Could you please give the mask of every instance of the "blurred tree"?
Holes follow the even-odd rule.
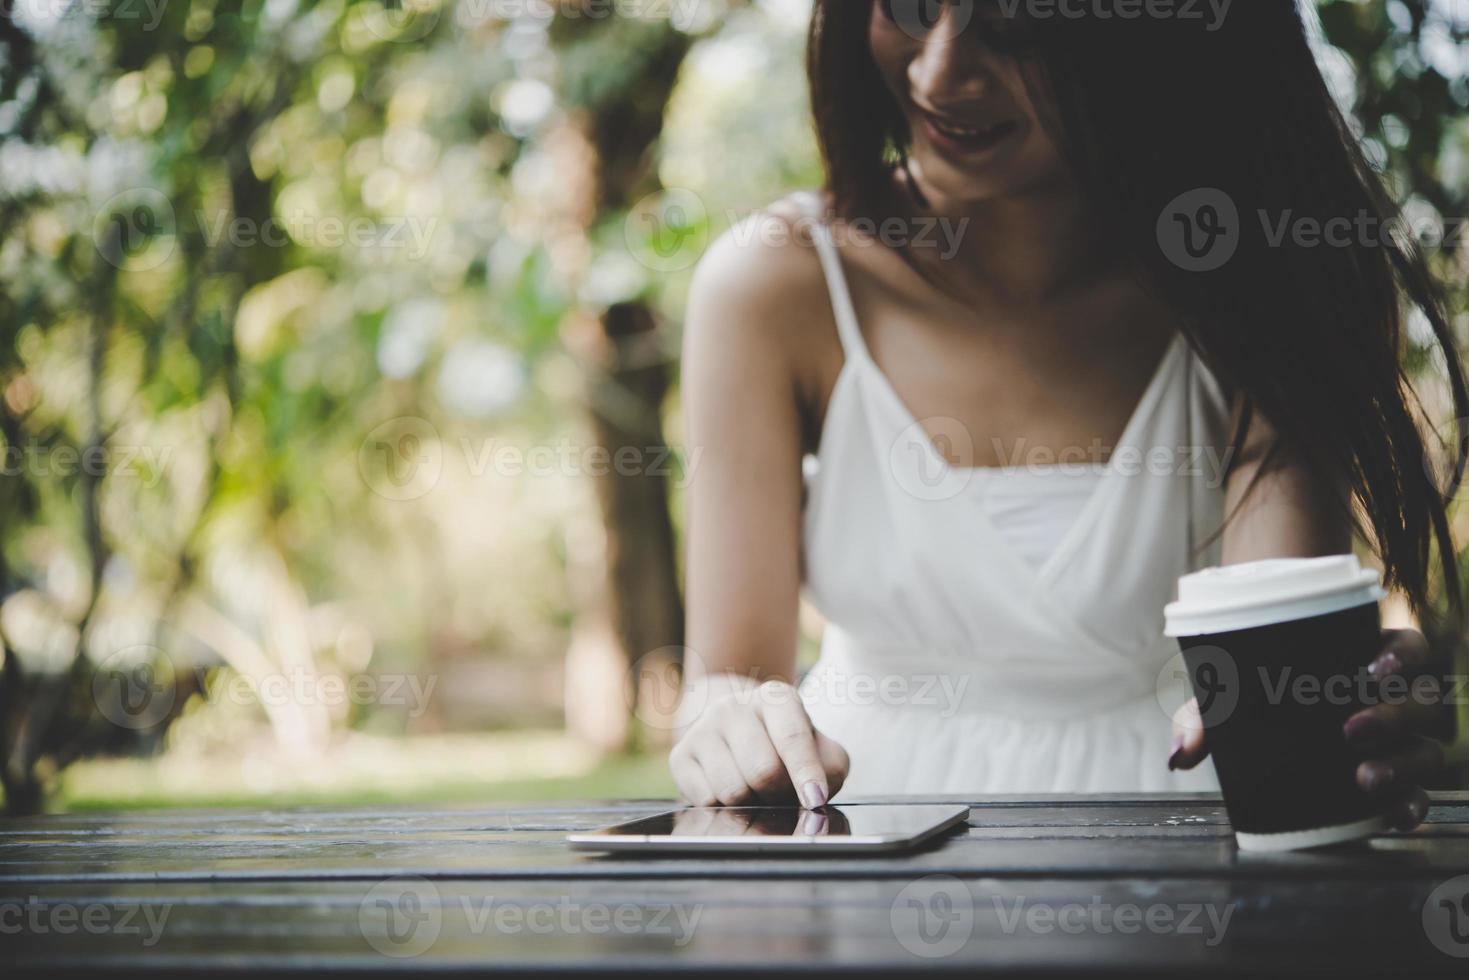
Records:
[[[0,356],[4,449],[21,464],[2,482],[0,743],[8,806],[39,807],[48,779],[75,756],[105,746],[153,744],[217,664],[257,685],[272,674],[334,670],[331,644],[314,637],[312,590],[332,599],[351,569],[322,561],[333,526],[423,524],[423,514],[371,457],[380,445],[389,469],[404,467],[406,447],[443,454],[445,428],[489,417],[516,399],[523,367],[576,352],[585,370],[592,445],[614,459],[626,448],[640,461],[596,478],[605,521],[611,618],[624,660],[680,640],[682,625],[668,493],[661,419],[673,346],[645,297],[599,300],[582,286],[636,198],[658,189],[652,162],[667,103],[695,34],[718,28],[718,10],[687,30],[671,22],[675,9],[632,17],[607,4],[560,3],[505,13],[486,5],[335,0],[147,5],[115,0],[4,16],[0,122],[7,169],[0,193],[0,261],[7,279]],[[316,703],[259,699],[284,750],[320,751],[332,720]],[[167,451],[143,479],[116,463],[136,449]],[[392,624],[387,632],[408,650],[434,640]],[[439,505],[428,533],[449,535],[456,517]],[[388,240],[406,226],[421,251],[409,255]],[[56,451],[101,462],[58,471]],[[333,460],[357,460],[342,485]],[[617,684],[609,693],[623,716],[629,709]]]
[[[568,703],[568,723],[595,742],[610,748],[620,747],[629,733],[625,711],[616,710],[627,690],[635,701],[641,691],[632,674],[641,656],[683,642],[683,607],[678,581],[677,548],[669,509],[668,470],[654,467],[670,455],[663,429],[663,402],[672,382],[670,351],[676,349],[645,297],[615,302],[571,325],[596,321],[596,334],[581,341],[588,367],[593,443],[613,460],[633,460],[634,466],[610,466],[595,479],[604,522],[611,621],[623,660],[619,673],[628,679],[605,690],[608,708]],[[639,198],[658,191],[657,173],[652,164],[667,107],[693,38],[667,20],[639,21],[619,16],[608,20],[562,17],[553,28],[552,39],[566,67],[563,96],[589,152],[583,155],[576,212],[583,234],[593,238],[601,222],[627,215]],[[582,714],[611,722],[599,730],[582,723]]]
[[[500,5],[461,0],[181,0],[0,4],[0,517],[0,777],[10,809],[36,810],[58,770],[83,753],[148,749],[231,678],[245,680],[276,752],[303,765],[351,725],[408,725],[389,711],[265,696],[266,680],[286,674],[346,678],[390,669],[448,671],[465,648],[525,661],[593,648],[610,669],[567,679],[569,723],[603,745],[623,745],[630,731],[623,689],[631,662],[682,642],[667,448],[681,290],[702,245],[723,224],[711,204],[755,206],[817,175],[800,87],[801,15],[798,2],[725,0],[637,5],[575,0]],[[1327,63],[1340,95],[1415,215],[1465,215],[1468,85],[1463,22],[1443,0],[1320,0]],[[589,466],[587,453],[549,475],[515,476],[484,464],[502,450],[564,442],[632,465]],[[1463,318],[1463,237],[1432,254]]]
[[[1350,115],[1376,166],[1385,174],[1402,209],[1403,225],[1426,255],[1439,282],[1443,284],[1450,314],[1460,331],[1460,344],[1469,342],[1469,164],[1469,8],[1446,0],[1319,0],[1318,10],[1328,50],[1328,77],[1337,82],[1337,97]],[[1448,402],[1435,383],[1438,376],[1431,355],[1431,336],[1410,336],[1409,369],[1422,377],[1431,424],[1447,427]],[[1441,623],[1424,624],[1437,645],[1454,653],[1459,675],[1469,675],[1469,651],[1462,636],[1450,634]],[[1460,738],[1452,758],[1469,773],[1469,703],[1457,706]],[[1454,507],[1456,531],[1461,542],[1469,542],[1469,524],[1463,507]],[[1460,556],[1461,571],[1469,569],[1467,549]]]

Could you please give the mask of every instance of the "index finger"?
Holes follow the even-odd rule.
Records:
[[[1402,674],[1413,677],[1432,666],[1433,652],[1423,633],[1414,629],[1383,630],[1379,653],[1368,668],[1370,675],[1380,678],[1390,674]]]
[[[826,804],[829,794],[828,784],[818,751],[813,727],[794,689],[788,685],[780,685],[781,691],[762,689],[759,704],[760,715],[774,747],[782,761],[803,805],[811,810]]]

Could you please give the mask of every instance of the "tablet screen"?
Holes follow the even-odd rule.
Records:
[[[691,807],[636,820],[596,832],[611,836],[683,839],[788,838],[842,838],[891,839],[919,837],[968,814],[968,807],[952,805],[896,804],[865,804],[861,805],[829,805],[813,811],[798,807]]]

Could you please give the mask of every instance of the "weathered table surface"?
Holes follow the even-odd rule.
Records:
[[[1235,849],[1222,807],[1212,796],[926,799],[973,804],[969,825],[912,854],[876,857],[613,857],[568,851],[563,834],[666,809],[658,800],[486,808],[308,809],[269,812],[201,811],[57,816],[0,822],[0,976],[84,969],[89,973],[228,972],[252,968],[475,972],[726,970],[881,972],[919,968],[979,974],[1087,975],[1300,973],[1386,976],[1469,975],[1469,793],[1437,794],[1429,822],[1417,830],[1325,851],[1255,856]]]

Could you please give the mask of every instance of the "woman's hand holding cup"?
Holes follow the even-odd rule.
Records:
[[[1180,579],[1178,600],[1165,609],[1168,635],[1178,637],[1196,697],[1175,713],[1169,768],[1191,768],[1211,753],[1241,849],[1284,850],[1355,839],[1389,827],[1408,829],[1424,820],[1429,800],[1421,784],[1443,765],[1444,753],[1438,739],[1449,736],[1452,720],[1426,639],[1416,630],[1380,630],[1376,603],[1384,594],[1375,571],[1361,568],[1352,555],[1309,559],[1271,559],[1204,570]]]
[[[1402,696],[1384,694],[1380,702],[1353,714],[1342,727],[1347,743],[1361,752],[1363,760],[1356,770],[1356,782],[1363,791],[1392,800],[1387,815],[1396,829],[1408,830],[1425,820],[1429,799],[1421,784],[1443,768],[1444,754],[1441,740],[1450,736],[1453,717],[1447,700],[1435,694],[1442,689],[1435,680],[1433,656],[1425,636],[1415,629],[1382,630],[1382,650],[1367,670],[1383,692],[1395,683]],[[1174,714],[1173,737],[1168,764],[1170,769],[1192,769],[1208,757],[1197,699],[1192,697]],[[1419,679],[1430,679],[1430,684],[1418,690],[1435,692],[1432,697],[1417,697],[1412,692]]]
[[[1445,762],[1441,738],[1451,737],[1453,717],[1427,640],[1420,631],[1408,630],[1384,630],[1382,650],[1368,669],[1382,693],[1377,703],[1349,717],[1343,731],[1350,745],[1361,750],[1365,759],[1356,770],[1357,783],[1364,791],[1394,800],[1389,815],[1396,827],[1408,830],[1425,819],[1429,797],[1420,784],[1441,770]]]

